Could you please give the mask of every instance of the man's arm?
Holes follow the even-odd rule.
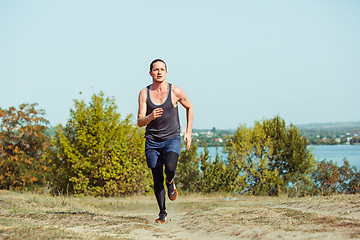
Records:
[[[186,110],[187,125],[185,134],[184,135],[184,141],[186,141],[186,149],[189,150],[191,145],[192,137],[192,128],[194,113],[193,105],[191,103],[184,92],[184,91],[179,88],[175,86],[174,89],[174,93],[180,103]]]
[[[152,113],[146,116],[147,104],[146,102],[147,98],[147,89],[145,88],[139,93],[139,97],[138,101],[139,105],[138,110],[138,116],[137,123],[139,127],[142,127],[147,125],[153,120],[159,117],[161,117],[163,110],[162,108],[158,108],[154,109]]]

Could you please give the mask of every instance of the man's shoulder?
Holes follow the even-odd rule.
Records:
[[[147,87],[143,88],[139,93],[139,97],[144,98],[148,97],[147,96]]]
[[[140,93],[148,91],[146,90],[149,89],[151,86],[151,84],[143,88],[140,92]]]
[[[176,95],[180,95],[184,93],[182,89],[181,88],[177,86],[172,84],[172,92]]]

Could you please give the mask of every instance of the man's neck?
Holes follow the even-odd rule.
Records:
[[[161,82],[153,81],[152,88],[154,90],[162,91],[166,91],[168,88],[168,84],[165,80]]]

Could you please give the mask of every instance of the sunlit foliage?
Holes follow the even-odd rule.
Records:
[[[105,98],[103,93],[92,95],[91,102],[87,104],[82,100],[74,100],[74,109],[71,109],[69,119],[65,126],[59,125],[56,129],[54,138],[52,140],[52,148],[48,151],[47,156],[52,165],[53,173],[54,177],[53,181],[55,189],[62,192],[68,191],[79,195],[86,194],[98,196],[110,196],[146,192],[150,190],[151,179],[146,164],[144,152],[144,131],[131,122],[131,114],[121,121],[114,98]]]
[[[192,144],[189,150],[183,149],[181,151],[177,167],[177,173],[175,177],[175,180],[178,186],[182,191],[193,192],[199,189],[199,181],[200,177],[199,164],[199,160],[197,156],[197,151],[198,147],[196,144]]]
[[[336,193],[350,193],[352,194],[360,192],[360,172],[353,166],[351,166],[346,158],[343,161],[343,165],[339,167],[337,164],[332,161],[323,160],[318,163],[316,171],[315,170],[313,174],[314,184],[314,194],[328,195]]]
[[[285,121],[278,116],[269,120],[264,120],[261,122],[255,122],[254,128],[248,128],[245,126],[240,126],[235,133],[228,138],[225,145],[225,150],[229,157],[228,161],[234,168],[240,171],[238,192],[246,192],[256,195],[277,195],[280,193],[285,192],[292,188],[296,188],[299,193],[311,188],[311,174],[315,166],[315,161],[311,153],[307,148],[307,141],[300,134],[298,130],[295,126],[285,127]]]
[[[0,109],[0,177],[0,188],[5,189],[30,190],[38,187],[42,185],[46,182],[46,177],[50,169],[43,158],[43,153],[48,144],[48,137],[45,133],[48,122],[44,117],[45,111],[37,108],[37,104],[21,104],[18,109],[11,107],[7,109]]]

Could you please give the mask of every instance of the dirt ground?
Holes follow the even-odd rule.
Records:
[[[20,193],[8,191],[0,191],[0,239],[168,239],[282,239],[360,239],[360,202],[359,195],[339,195],[327,197],[313,197],[297,198],[275,197],[228,196],[214,195],[209,196],[195,195],[180,196],[175,202],[167,201],[168,219],[166,223],[162,224],[153,222],[158,212],[154,196],[136,196],[121,198],[68,197],[64,196],[53,197],[45,194]]]

